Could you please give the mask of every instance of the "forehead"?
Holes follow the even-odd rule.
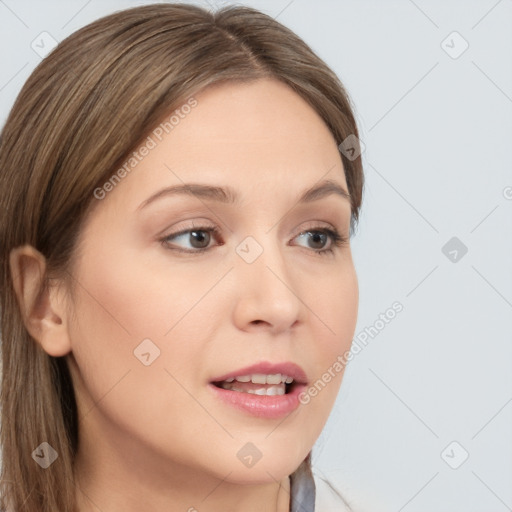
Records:
[[[284,194],[298,194],[318,181],[328,179],[337,182],[346,190],[346,183],[341,158],[335,141],[328,127],[312,107],[287,85],[271,78],[247,83],[231,82],[213,85],[194,96],[195,107],[181,110],[181,116],[174,116],[174,122],[170,125],[171,112],[151,133],[139,149],[136,161],[131,162],[133,168],[110,195],[133,210],[133,202],[140,203],[160,188],[187,183],[199,183],[231,187],[238,190],[242,199],[265,193],[277,200]]]
[[[191,143],[196,146],[195,156],[200,157],[208,153],[215,154],[216,159],[233,161],[246,168],[259,168],[264,172],[266,168],[273,169],[291,161],[296,165],[303,160],[305,167],[309,162],[320,163],[324,160],[327,168],[339,157],[335,141],[327,126],[313,108],[287,85],[275,79],[266,79],[245,83],[232,82],[221,84],[216,84],[197,95],[198,105],[187,119],[183,130],[177,130],[173,141],[174,145]],[[222,147],[230,148],[230,153],[221,151]],[[330,149],[325,156],[321,152]]]

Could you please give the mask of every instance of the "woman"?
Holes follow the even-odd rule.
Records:
[[[350,347],[357,316],[358,288],[349,241],[361,204],[363,178],[357,143],[357,128],[348,97],[336,76],[298,37],[271,18],[250,8],[231,7],[213,14],[194,6],[161,4],[128,9],[95,22],[64,40],[35,70],[20,93],[3,130],[0,147],[2,303],[2,509],[15,512],[171,510],[317,511],[349,510],[343,498],[310,469],[310,450],[325,424],[341,384],[343,369],[336,359]]]

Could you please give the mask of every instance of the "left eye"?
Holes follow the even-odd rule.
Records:
[[[300,239],[306,239],[306,244],[311,243],[307,247],[312,249],[319,250],[325,249],[325,245],[329,242],[329,235],[322,231],[314,230],[310,230],[300,234],[295,238]]]
[[[337,246],[342,244],[344,240],[337,231],[327,228],[323,228],[321,229],[313,229],[307,230],[297,235],[296,239],[305,240],[307,248],[313,249],[314,251],[320,253],[333,251],[333,245]]]

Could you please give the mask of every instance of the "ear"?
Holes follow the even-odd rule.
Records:
[[[31,246],[25,245],[12,250],[10,254],[10,269],[14,288],[24,322],[29,333],[42,347],[50,355],[56,357],[64,356],[72,350],[66,322],[65,296],[62,292],[63,284],[57,284],[45,287],[46,267],[46,259],[42,254]]]

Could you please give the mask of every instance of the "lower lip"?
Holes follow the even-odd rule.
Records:
[[[295,384],[290,392],[283,395],[275,395],[271,396],[251,394],[244,392],[233,391],[217,387],[213,384],[208,385],[219,399],[235,408],[248,413],[253,416],[270,419],[276,419],[281,418],[290,414],[300,406],[299,395],[306,387],[305,385]]]

